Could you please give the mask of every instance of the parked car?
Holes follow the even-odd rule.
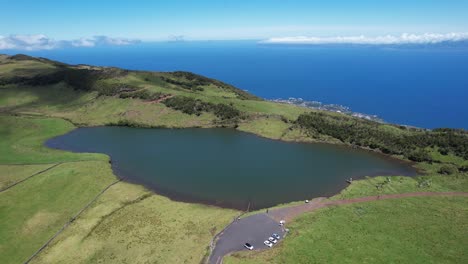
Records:
[[[265,240],[264,243],[265,245],[271,248],[273,245],[269,240]]]
[[[269,237],[268,240],[274,244],[278,243],[277,242],[277,240],[275,238],[271,237]]]
[[[275,233],[271,235],[273,236],[271,237],[273,237],[277,240],[279,240],[281,238],[280,235],[279,235]]]
[[[245,243],[244,246],[246,248],[249,250],[253,250],[255,248],[249,243]]]

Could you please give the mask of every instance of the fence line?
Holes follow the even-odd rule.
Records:
[[[31,175],[26,178],[16,182],[8,186],[3,189],[0,190],[0,193],[5,191],[27,180],[33,177],[43,173],[52,169],[62,164],[63,163],[58,163],[51,166],[41,171],[35,173]]]
[[[95,202],[101,195],[111,187],[121,181],[121,179],[118,180],[112,183],[105,188],[99,193],[85,206],[67,222],[64,225],[61,229],[57,232],[30,257],[29,259],[24,262],[24,264],[28,264],[35,257],[44,249],[59,235],[74,221],[87,209],[91,206],[91,204]]]

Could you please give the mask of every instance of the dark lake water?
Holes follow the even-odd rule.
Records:
[[[326,144],[312,144],[290,143],[266,139],[250,134],[228,129],[146,129],[119,127],[96,127],[92,128],[80,128],[62,136],[50,140],[45,144],[50,147],[78,152],[96,152],[105,153],[111,156],[115,173],[127,181],[141,184],[173,199],[206,203],[235,208],[246,209],[250,202],[250,209],[258,209],[293,201],[334,194],[346,186],[345,180],[350,177],[385,175],[414,175],[415,171],[407,164],[367,151]]]

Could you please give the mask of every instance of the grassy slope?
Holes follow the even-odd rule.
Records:
[[[54,164],[63,163],[48,171],[37,175],[0,194],[0,263],[14,263],[23,262],[74,215],[108,185],[116,180],[105,155],[95,154],[76,154],[45,148],[41,143],[46,139],[66,132],[74,128],[69,122],[57,119],[33,117],[0,116],[0,168],[4,168],[0,174],[0,182],[10,185],[13,181],[22,179]],[[213,233],[227,224],[237,212],[218,208],[174,202],[130,184],[119,183],[113,187],[81,218],[77,220],[69,227],[75,237],[82,238],[94,229],[97,233],[92,233],[83,244],[78,239],[76,246],[85,248],[99,244],[94,250],[80,251],[79,258],[68,259],[66,263],[96,260],[112,263],[115,257],[124,259],[147,254],[168,258],[173,255],[188,263],[198,263],[203,257]],[[60,235],[52,248],[40,257],[56,262],[63,259],[50,260],[54,250],[67,246],[69,233]],[[172,243],[148,246],[148,240],[138,239],[144,230],[145,235],[156,234],[147,238],[154,242],[158,235],[171,234]],[[113,223],[128,224],[130,218],[134,221],[140,221],[135,231],[122,229]],[[189,245],[191,250],[185,251],[186,246],[185,236],[190,226],[190,237],[199,243]],[[132,238],[132,252],[123,249],[128,245],[113,242]],[[109,236],[101,236],[99,230],[108,231],[110,226],[117,229]],[[133,203],[140,195],[145,195],[146,200]],[[105,252],[114,252],[117,256],[106,255]],[[5,165],[14,163],[35,165]],[[162,223],[159,227],[154,221]]]
[[[108,190],[96,204],[91,208],[57,239],[35,262],[40,263],[51,263],[55,262],[68,263],[199,263],[206,253],[206,249],[212,237],[228,223],[234,217],[235,211],[227,210],[195,204],[173,202],[164,197],[153,195],[141,187],[125,183],[119,183]],[[63,255],[64,251],[71,252]]]
[[[13,118],[9,116],[0,116],[0,133],[1,137],[0,144],[0,164],[26,164],[31,163],[35,164],[44,163],[53,163],[84,160],[100,160],[107,161],[108,159],[105,155],[97,154],[78,154],[50,149],[44,146],[43,143],[46,139],[69,132],[75,127],[72,124],[63,120],[48,118]]]
[[[467,204],[468,198],[462,197],[443,198],[439,197],[423,198],[419,197],[396,200],[386,200],[321,209],[316,212],[305,214],[287,226],[292,232],[282,243],[271,250],[262,252],[237,253],[225,259],[225,264],[277,263],[437,263],[466,263],[468,259],[466,252],[468,245],[468,226],[466,220],[468,216]]]
[[[18,263],[24,261],[61,227],[102,189],[108,184],[115,180],[110,170],[106,168],[106,162],[100,161],[89,161],[62,164],[51,170],[36,176],[0,194],[0,220],[2,224],[0,228],[0,263]]]
[[[53,166],[53,164],[35,164],[33,165],[0,165],[0,190],[5,188],[34,174]]]
[[[96,91],[86,92],[71,88],[62,83],[43,86],[11,85],[0,86],[0,111],[12,113],[19,113],[36,114],[64,118],[78,125],[101,125],[129,120],[140,125],[174,127],[210,127],[217,126],[218,119],[211,113],[205,113],[200,116],[185,114],[167,107],[161,103],[151,103],[138,99],[122,99],[117,96],[99,96]],[[167,73],[128,72],[128,74],[110,79],[104,82],[114,84],[127,85],[152,92],[156,92],[199,99],[205,102],[229,104],[245,113],[248,118],[244,122],[249,123],[252,118],[276,118],[280,128],[292,126],[286,120],[294,120],[301,114],[310,110],[296,106],[256,100],[252,96],[249,100],[239,98],[236,91],[212,84],[201,86],[202,91],[184,89],[175,85],[164,82],[161,78],[169,77],[177,81],[187,81],[182,77],[175,77]],[[23,60],[17,61],[0,58],[0,77],[12,77],[5,72],[25,72],[19,76],[31,77],[48,73],[54,70],[54,66],[47,62]],[[266,128],[256,125],[250,127],[247,131],[259,134],[264,133]],[[31,65],[25,70],[21,70],[26,65]],[[296,137],[301,134],[296,133]]]
[[[166,107],[162,104],[151,104],[135,99],[123,99],[112,97],[98,96],[96,92],[89,93],[79,92],[62,84],[56,84],[43,87],[14,87],[0,88],[0,109],[2,106],[10,112],[45,115],[45,116],[64,118],[78,125],[102,125],[112,123],[116,123],[122,120],[130,120],[144,125],[174,127],[181,127],[198,126],[203,127],[212,126],[213,115],[208,113],[204,114],[199,117],[187,115]]]
[[[45,63],[39,61],[29,60],[24,60],[18,61],[18,60],[13,63],[8,63],[2,64],[7,61],[6,57],[0,55],[0,62],[2,65],[0,68],[0,75],[6,77],[28,76],[35,73],[39,71],[47,73],[53,72],[55,70],[55,66]]]
[[[404,177],[400,176],[386,177],[370,177],[363,180],[354,181],[351,185],[335,196],[331,197],[331,199],[337,200],[376,195],[416,192],[468,192],[468,175],[464,174],[455,174],[453,175],[426,175],[415,177]]]
[[[103,188],[116,179],[108,167],[108,159],[105,155],[93,154],[77,154],[53,150],[46,148],[42,144],[45,139],[70,131],[74,126],[63,120],[45,118],[0,116],[0,164],[7,170],[0,172],[1,182],[8,182],[8,185],[53,165],[64,162],[51,170],[37,175],[18,185],[0,194],[0,257],[0,263],[16,263],[24,261],[36,250],[82,207]],[[6,164],[29,164],[23,166]]]

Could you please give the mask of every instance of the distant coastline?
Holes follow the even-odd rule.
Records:
[[[352,111],[349,107],[337,104],[325,104],[321,102],[317,101],[312,101],[304,100],[303,98],[299,98],[289,97],[288,99],[284,99],[280,98],[276,99],[270,99],[269,101],[280,103],[290,104],[308,108],[313,109],[341,113],[355,117],[377,122],[382,123],[386,123],[385,121],[376,115],[371,115]]]
[[[133,70],[158,71],[187,71],[210,77],[249,91],[257,96],[270,99],[295,97],[327,103],[337,103],[349,107],[354,111],[371,115],[375,114],[386,122],[393,124],[402,124],[431,129],[443,127],[461,128],[468,129],[468,112],[465,106],[468,95],[467,85],[468,53],[466,48],[435,46],[407,48],[403,45],[396,47],[375,45],[371,47],[360,45],[323,46],[279,45],[260,45],[254,40],[248,41],[222,41],[202,42],[190,41],[174,43],[142,43],[137,46],[122,46],[117,49],[108,49],[100,47],[37,51],[26,51],[28,55],[39,56],[71,64],[82,64],[118,67]],[[12,56],[15,51],[8,51]]]

